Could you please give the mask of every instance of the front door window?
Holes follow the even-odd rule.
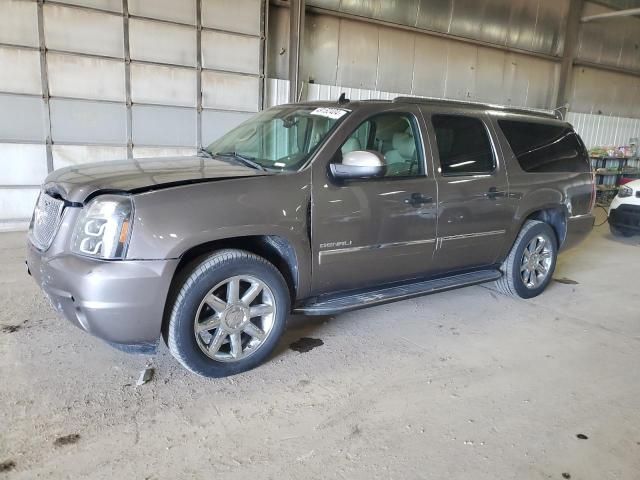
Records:
[[[412,116],[400,113],[386,113],[372,117],[361,124],[348,138],[342,146],[341,150],[343,155],[351,151],[362,150],[375,151],[383,155],[387,168],[385,177],[405,177],[423,175],[424,171],[423,161],[421,161],[419,136]]]

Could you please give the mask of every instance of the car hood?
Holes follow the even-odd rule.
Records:
[[[71,202],[83,202],[92,194],[99,191],[121,191],[134,193],[191,183],[215,181],[234,178],[269,175],[269,173],[251,168],[237,163],[230,159],[213,159],[202,156],[190,156],[186,157],[171,157],[136,159],[83,164],[54,171],[45,179],[44,190],[54,193]]]

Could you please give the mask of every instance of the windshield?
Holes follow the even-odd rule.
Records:
[[[316,148],[349,111],[341,108],[323,108],[296,106],[292,107],[277,107],[268,109],[258,114],[209,145],[206,149],[211,155],[227,156],[247,165],[277,171],[293,171],[303,166]]]

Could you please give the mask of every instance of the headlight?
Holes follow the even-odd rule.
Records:
[[[118,195],[101,195],[85,205],[77,220],[72,239],[72,251],[82,255],[106,259],[121,259],[125,257],[131,232],[131,224],[133,216],[133,205],[130,197]]]
[[[622,198],[632,196],[633,192],[632,188],[627,186],[623,186],[619,188],[618,197]]]

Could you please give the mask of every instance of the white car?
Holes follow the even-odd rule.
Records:
[[[627,237],[636,234],[640,234],[640,180],[635,180],[620,187],[618,194],[613,200],[610,206],[608,220],[612,234],[616,236],[623,236]]]

